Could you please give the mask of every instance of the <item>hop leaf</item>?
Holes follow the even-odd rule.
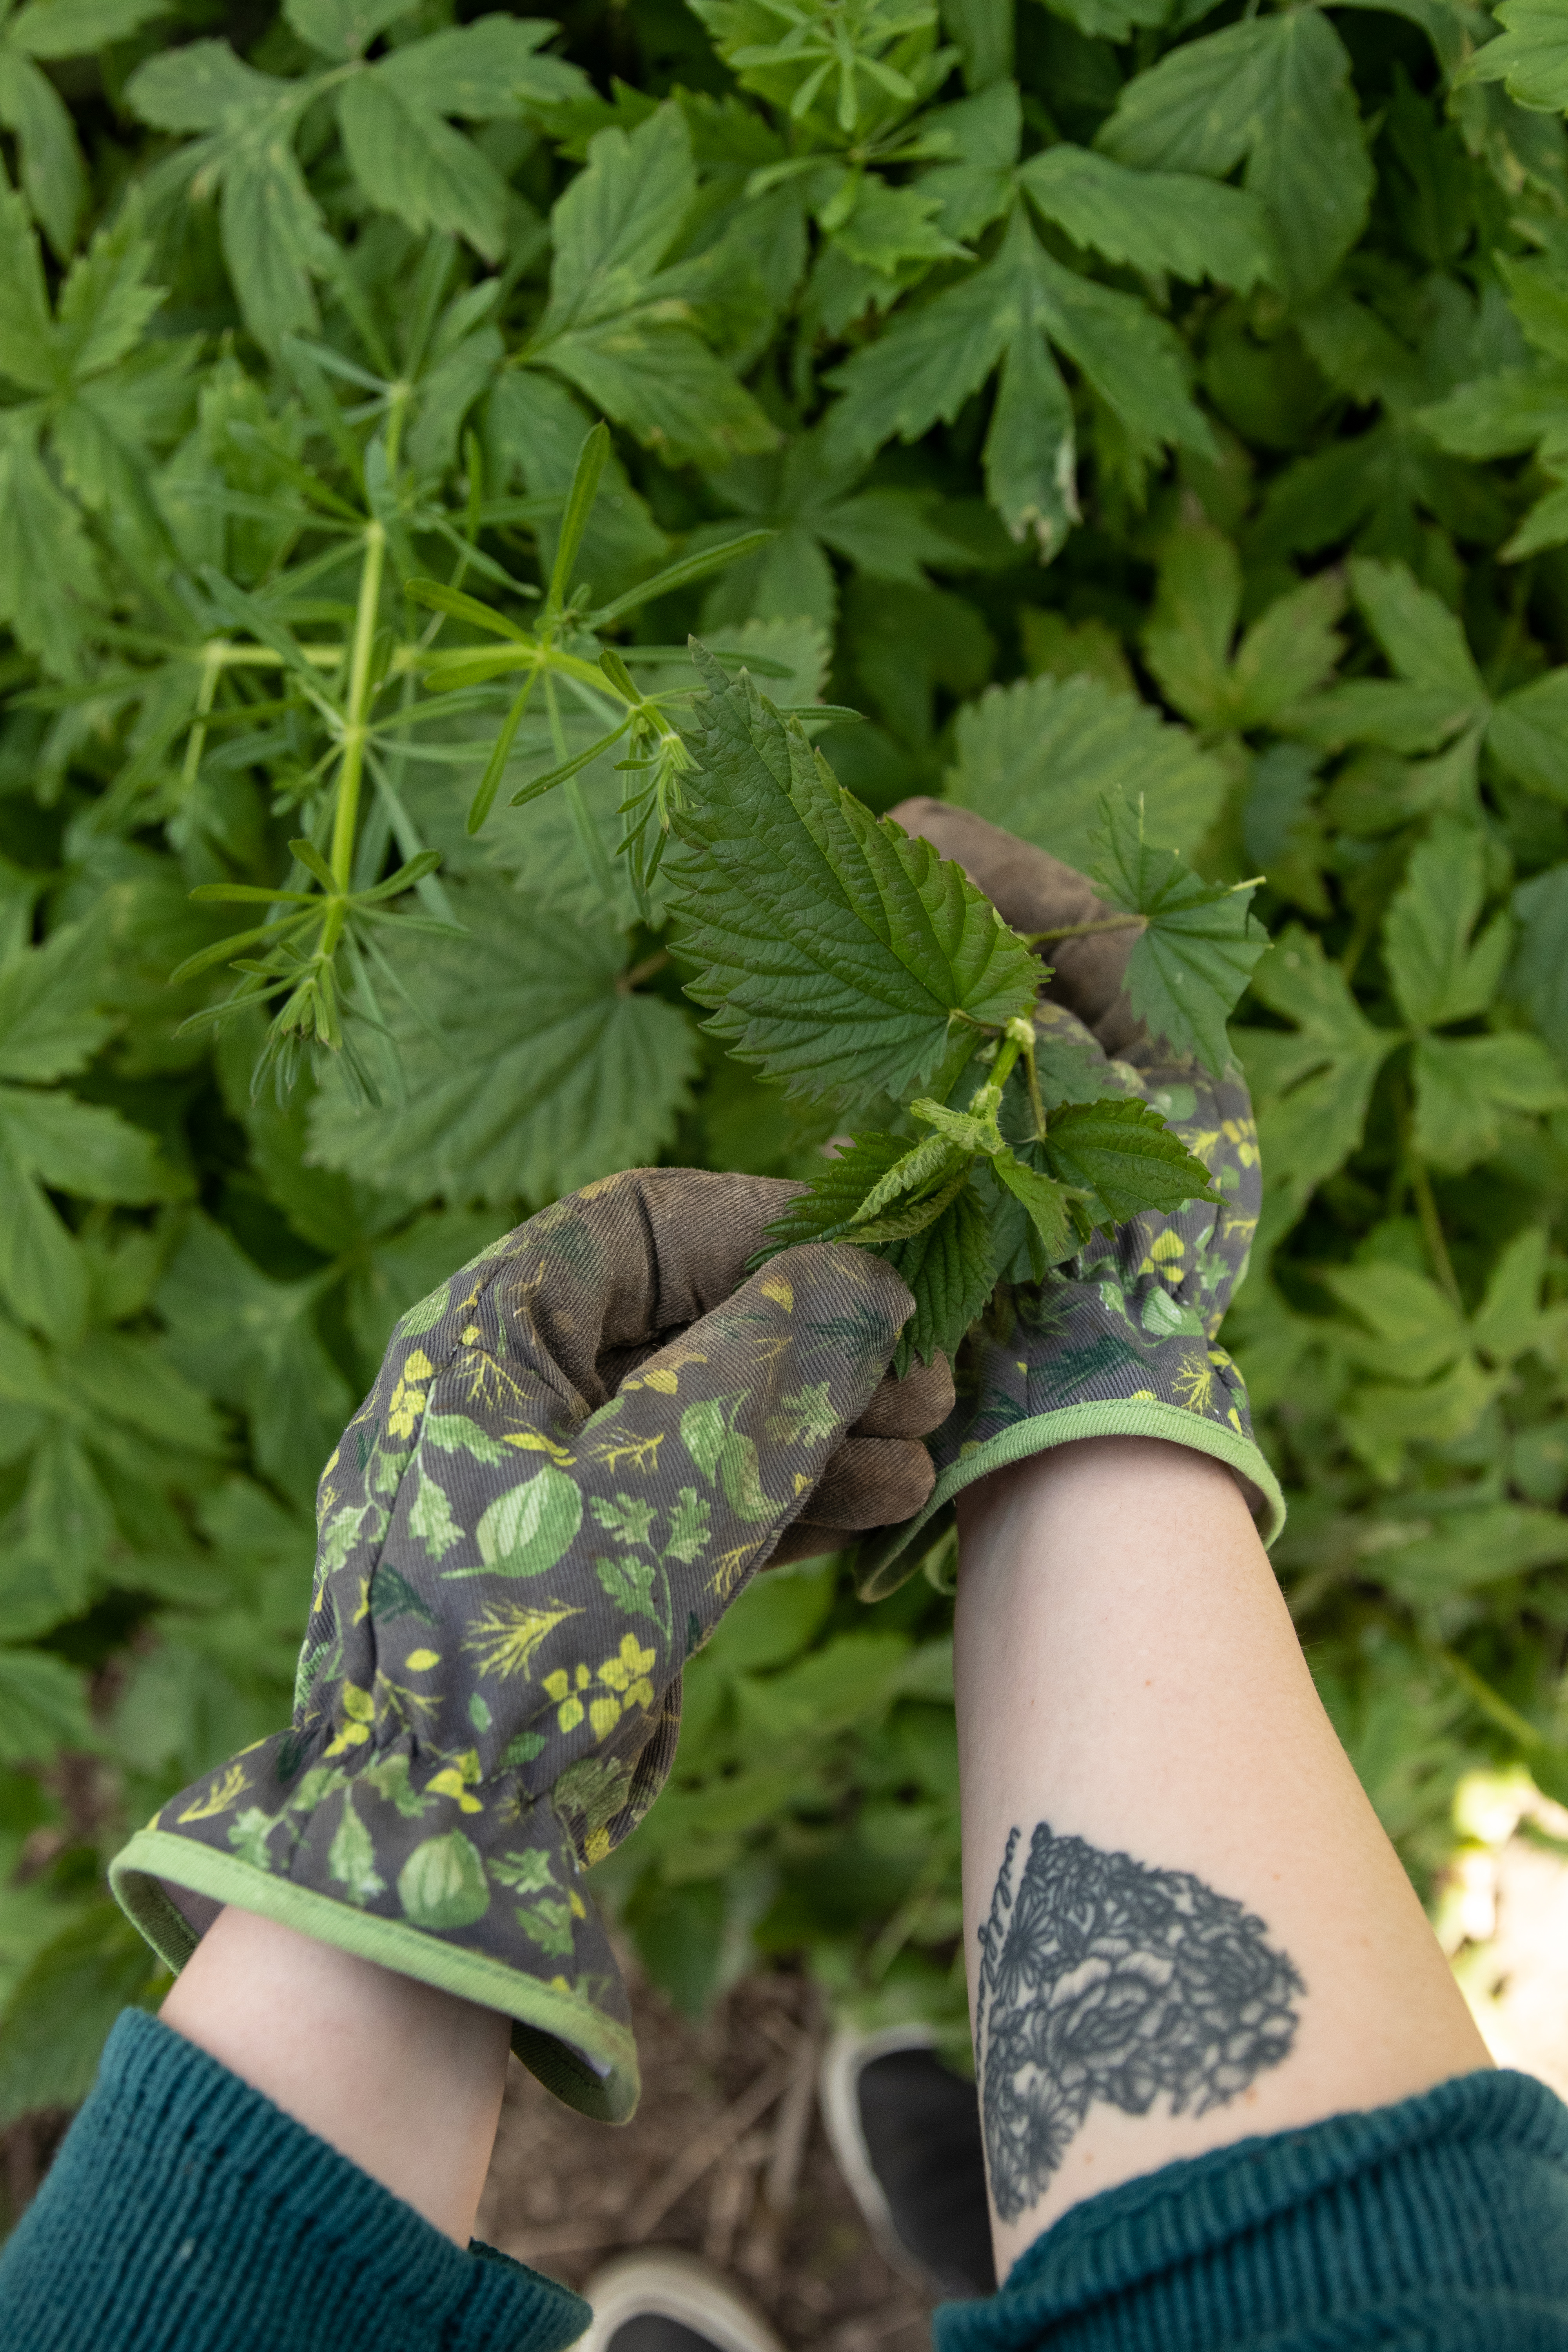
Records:
[[[1094,870],[1096,882],[1110,902],[1146,919],[1129,962],[1125,980],[1134,1011],[1179,1052],[1195,1054],[1205,1067],[1222,1072],[1231,1057],[1225,1023],[1253,967],[1268,944],[1266,934],[1251,926],[1248,910],[1252,886],[1209,886],[1185,867],[1175,852],[1155,848],[1145,840],[1142,808],[1134,812],[1119,793],[1101,802],[1105,855]]]

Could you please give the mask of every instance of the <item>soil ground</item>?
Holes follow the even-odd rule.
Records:
[[[647,2242],[703,2253],[765,2315],[790,2352],[923,2352],[929,2342],[929,2304],[885,2263],[868,2236],[832,2158],[817,2111],[816,2075],[825,2024],[807,1980],[784,1972],[743,1979],[700,2024],[681,2018],[627,1968],[644,2085],[635,2119],[618,2130],[588,2121],[560,2105],[518,2063],[511,2065],[501,2127],[478,2225],[480,2238],[577,2289],[613,2254]]]

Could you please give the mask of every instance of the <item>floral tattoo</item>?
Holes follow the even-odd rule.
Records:
[[[978,1932],[983,1956],[975,2034],[984,2130],[994,2203],[1002,2220],[1013,2220],[1042,2194],[1094,2101],[1142,2116],[1165,2093],[1173,2114],[1202,2113],[1228,2101],[1289,2054],[1300,2017],[1290,2002],[1307,1990],[1290,1958],[1265,1942],[1265,1923],[1189,1873],[1157,1869],[1040,1824],[1018,1871],[1019,1830],[1011,1832],[988,1918]]]

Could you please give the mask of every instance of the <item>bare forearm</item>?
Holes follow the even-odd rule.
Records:
[[[195,1952],[163,2007],[163,2021],[273,2101],[462,2246],[470,2239],[499,2120],[509,2045],[507,2018],[232,1906],[222,1914]]]
[[[1489,2061],[1418,1903],[1327,1721],[1247,1510],[1229,1472],[1201,1455],[1149,1439],[1094,1440],[1047,1454],[973,1490],[961,1507],[957,1688],[963,1811],[965,1918],[1000,2272],[1068,2205],[1123,2179],[1230,2140],[1404,2097]]]

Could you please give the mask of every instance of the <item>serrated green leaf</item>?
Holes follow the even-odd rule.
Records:
[[[900,1336],[894,1367],[903,1370],[912,1360],[932,1361],[939,1352],[951,1356],[984,1306],[995,1281],[989,1221],[984,1203],[973,1186],[965,1186],[934,1223],[914,1237],[880,1251],[908,1286],[915,1300],[915,1309]]]
[[[1159,597],[1143,635],[1150,667],[1167,698],[1184,716],[1209,730],[1247,730],[1269,724],[1322,685],[1335,665],[1342,645],[1331,625],[1343,604],[1342,588],[1330,573],[1277,599],[1248,630],[1233,655],[1233,640],[1241,608],[1242,581],[1239,559],[1230,542],[1206,524],[1189,524],[1173,534],[1161,562]]]
[[[815,1092],[850,1108],[911,1092],[929,1077],[948,1046],[954,1016],[997,1028],[1033,1002],[1037,975],[1034,961],[956,866],[941,861],[929,845],[874,818],[838,786],[795,720],[782,721],[745,675],[732,683],[710,660],[703,669],[710,691],[696,711],[700,781],[693,780],[689,810],[675,821],[683,848],[666,863],[682,956],[697,968],[689,992],[715,1013],[708,1027],[795,1092]]]
[[[1126,85],[1098,142],[1103,152],[1126,164],[1224,178],[1246,157],[1245,187],[1267,205],[1283,261],[1285,286],[1300,297],[1326,281],[1365,223],[1373,179],[1351,81],[1349,57],[1327,17],[1311,10],[1247,20],[1174,50]]]
[[[91,1739],[84,1676],[63,1659],[45,1651],[0,1646],[0,1762],[47,1759],[58,1746],[87,1747]]]
[[[106,2035],[122,2009],[145,1998],[160,1966],[141,1935],[115,1904],[104,1898],[69,1924],[37,1956],[14,1992],[0,2022],[0,2130],[34,2110],[77,2107],[90,2090]]]
[[[308,1279],[284,1282],[269,1279],[221,1226],[195,1215],[158,1290],[157,1302],[168,1326],[170,1357],[178,1371],[247,1413],[257,1460],[280,1488],[301,1502],[308,1501],[353,1401],[347,1383],[325,1349],[316,1325],[317,1286]]]
[[[477,146],[447,121],[418,76],[421,43],[357,73],[338,94],[338,111],[346,156],[356,179],[372,204],[398,216],[416,234],[429,230],[463,236],[487,259],[496,260],[504,242],[508,189],[497,170]]]
[[[47,1081],[79,1071],[114,1031],[114,1017],[101,1010],[105,992],[102,941],[79,924],[58,928],[40,948],[27,948],[0,967],[0,1077],[26,1081]]]
[[[1421,1030],[1479,1014],[1492,1002],[1509,957],[1512,928],[1507,915],[1497,915],[1479,940],[1471,940],[1485,897],[1485,849],[1478,832],[1452,821],[1439,821],[1411,857],[1405,879],[1384,920],[1384,945],[1394,993],[1407,1022]]]
[[[1557,110],[1568,107],[1568,11],[1560,0],[1503,0],[1494,14],[1504,31],[1467,58],[1459,79],[1469,81],[1503,82],[1510,98],[1522,106]]]
[[[405,1198],[441,1193],[454,1203],[547,1199],[618,1168],[658,1160],[687,1098],[698,1044],[687,1015],[656,996],[617,987],[626,961],[624,939],[604,918],[582,925],[487,876],[453,886],[452,897],[471,938],[464,941],[422,939],[395,941],[388,954],[437,1033],[432,1035],[399,1001],[385,1007],[410,1078],[407,1101],[357,1110],[339,1084],[329,1083],[311,1112],[312,1150],[327,1166],[348,1168]],[[474,954],[483,959],[487,984],[475,994]]]
[[[79,1102],[70,1096],[0,1085],[0,1139],[13,1164],[58,1190],[93,1199],[143,1202],[177,1196],[183,1188],[176,1173],[162,1161],[153,1139],[106,1107]]]
[[[360,58],[378,36],[411,10],[416,0],[285,0],[284,16],[296,33],[310,46],[336,62]]]
[[[1169,1214],[1191,1200],[1216,1200],[1207,1168],[1189,1152],[1152,1106],[1131,1097],[1064,1106],[1050,1112],[1044,1151],[1051,1171],[1064,1185],[1079,1188],[1093,1198],[1089,1212],[1097,1223],[1115,1223],[1146,1210]]]
[[[1533,1023],[1563,1064],[1568,1066],[1568,957],[1563,950],[1568,933],[1568,864],[1564,862],[1519,887],[1512,904],[1520,924],[1518,952],[1507,983],[1510,995],[1526,1009]]]
[[[1486,737],[1488,750],[1504,771],[1530,790],[1568,804],[1568,668],[1558,668],[1496,702]]]
[[[1326,1270],[1321,1278],[1370,1336],[1347,1328],[1340,1341],[1359,1366],[1386,1378],[1423,1382],[1453,1364],[1468,1349],[1468,1334],[1462,1312],[1433,1280],[1402,1265],[1374,1263]]]
[[[990,1164],[996,1180],[1024,1206],[1046,1266],[1060,1264],[1073,1255],[1079,1237],[1071,1213],[1074,1197],[1067,1183],[1040,1171],[1007,1150],[994,1156]]]
[[[1042,151],[1023,166],[1018,177],[1037,209],[1079,244],[1101,253],[1108,260],[1152,272],[1167,270],[1195,284],[1206,278],[1244,291],[1273,276],[1278,266],[1267,215],[1257,197],[1194,174],[1133,171],[1093,152],[1064,142]]]
[[[1178,853],[1154,847],[1146,838],[1142,807],[1134,811],[1119,793],[1102,800],[1101,859],[1092,871],[1103,896],[1113,905],[1145,918],[1128,962],[1125,983],[1135,1013],[1179,1053],[1195,1053],[1205,1067],[1221,1072],[1230,1060],[1226,1019],[1268,941],[1249,919],[1250,888],[1207,885],[1184,866]]]
[[[1338,1171],[1361,1143],[1374,1081],[1398,1034],[1367,1021],[1339,966],[1329,961],[1320,940],[1294,924],[1286,929],[1251,973],[1250,989],[1264,1005],[1297,1025],[1291,1030],[1239,1029],[1232,1033],[1255,1096],[1266,1190],[1259,1245],[1262,1255],[1297,1222],[1318,1185]]]
[[[961,711],[955,734],[957,762],[947,777],[949,797],[1083,869],[1092,857],[1101,797],[1117,790],[1143,797],[1148,838],[1189,852],[1203,839],[1226,789],[1224,771],[1181,726],[1163,724],[1154,711],[1092,678],[1044,677],[989,691]]]
[[[1421,1037],[1413,1055],[1415,1102],[1413,1135],[1417,1150],[1438,1166],[1462,1171],[1490,1156],[1499,1148],[1503,1117],[1509,1113],[1544,1113],[1568,1108],[1568,1081],[1560,1064],[1538,1038],[1516,1032],[1458,1039]]]
[[[1395,674],[1412,685],[1465,697],[1473,704],[1485,700],[1485,688],[1472,658],[1461,623],[1440,597],[1418,584],[1406,565],[1355,557],[1348,567],[1354,596]]]
[[[679,108],[667,103],[630,132],[605,129],[590,142],[588,164],[557,202],[551,218],[555,247],[549,305],[527,354],[566,377],[599,408],[669,457],[718,463],[775,446],[777,432],[752,397],[686,321],[692,315],[684,301],[660,302],[660,267],[693,201],[696,183],[688,129]]]

